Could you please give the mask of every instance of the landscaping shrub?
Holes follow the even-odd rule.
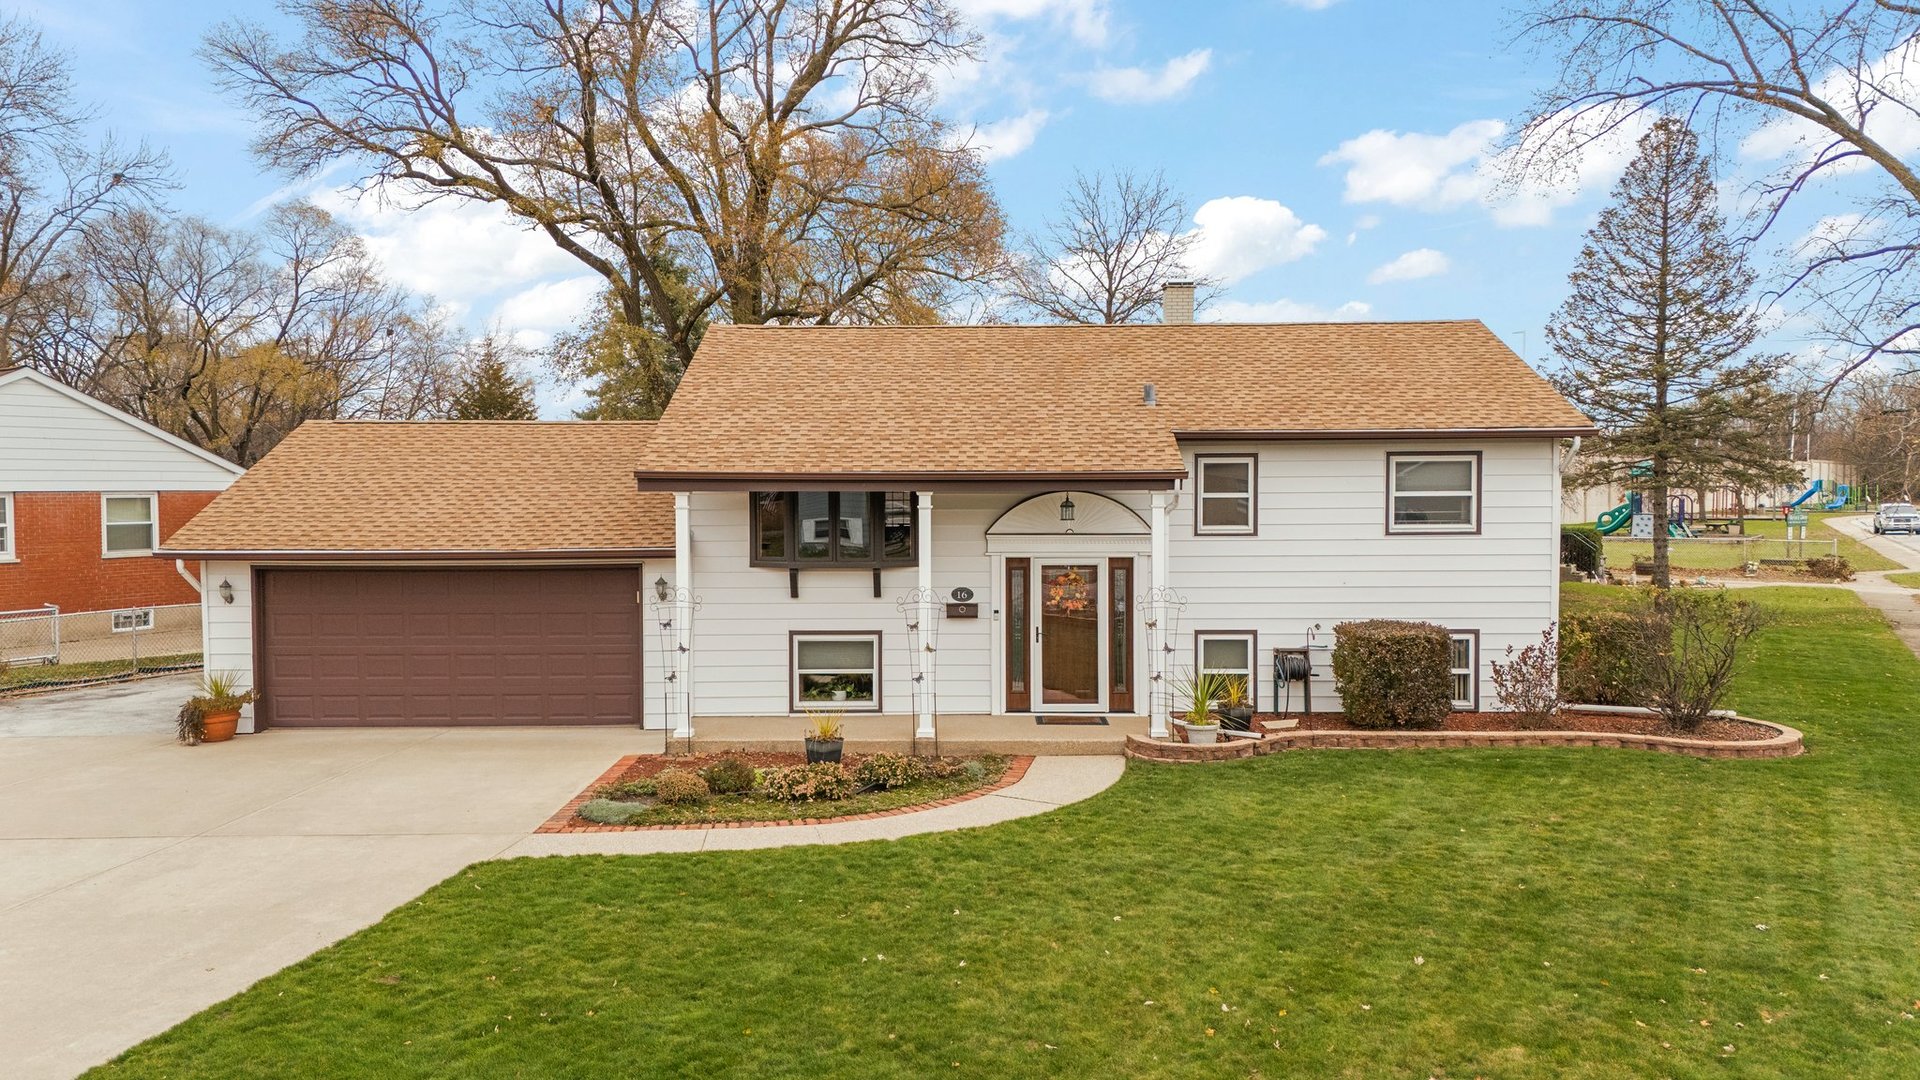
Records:
[[[755,769],[743,758],[730,754],[724,756],[701,772],[711,792],[718,795],[741,794],[751,791],[755,782]]]
[[[617,801],[604,798],[596,798],[580,806],[576,812],[582,818],[597,824],[616,825],[632,824],[650,811],[649,805]]]
[[[918,758],[889,753],[877,753],[864,758],[855,766],[852,775],[855,782],[860,788],[887,790],[905,786],[925,779],[928,772],[926,765]]]
[[[1568,702],[1617,706],[1644,706],[1647,698],[1646,673],[1639,658],[1647,628],[1641,615],[1634,611],[1606,610],[1567,615],[1559,630],[1559,672],[1562,699]]]
[[[769,799],[789,801],[841,800],[854,793],[854,779],[840,763],[811,763],[799,765],[766,769],[760,775],[761,792]]]
[[[949,757],[939,757],[926,760],[925,767],[930,778],[938,780],[946,780],[963,773],[969,763],[968,759]]]
[[[1560,562],[1589,575],[1599,575],[1604,565],[1604,539],[1595,525],[1583,524],[1562,525],[1560,543]]]
[[[1506,661],[1494,661],[1491,666],[1491,682],[1503,706],[1514,713],[1518,726],[1524,729],[1540,730],[1554,727],[1561,700],[1558,675],[1559,647],[1556,640],[1557,624],[1551,624],[1543,631],[1539,642],[1516,651],[1512,645],[1505,647]]]
[[[651,779],[643,778],[604,785],[595,791],[596,798],[606,800],[631,801],[653,797],[655,793],[655,782]]]
[[[1810,575],[1824,580],[1839,581],[1849,581],[1854,579],[1854,572],[1847,557],[1836,555],[1829,555],[1808,559],[1805,566]]]
[[[1363,728],[1437,728],[1451,711],[1450,641],[1447,630],[1434,624],[1389,620],[1370,620],[1337,624],[1332,659],[1336,685],[1350,723]]]
[[[687,769],[666,768],[654,777],[655,795],[660,803],[670,805],[701,802],[711,793],[708,784],[699,774]]]
[[[1742,645],[1765,623],[1760,609],[1749,601],[1715,590],[1669,590],[1652,593],[1642,604],[1649,631],[1641,640],[1647,643],[1642,655],[1647,689],[1647,705],[1657,711],[1670,727],[1690,731],[1704,722],[1717,707],[1736,670]]]

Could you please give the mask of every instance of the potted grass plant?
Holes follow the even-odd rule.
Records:
[[[1250,731],[1255,708],[1250,694],[1248,679],[1242,676],[1226,676],[1221,693],[1219,712],[1223,720],[1223,726],[1231,730]]]
[[[256,699],[254,692],[238,690],[239,675],[229,673],[207,673],[202,680],[197,694],[183,703],[176,718],[178,740],[185,745],[196,745],[202,742],[224,742],[234,737],[241,709]]]
[[[843,714],[838,711],[831,710],[813,713],[812,724],[805,736],[806,759],[809,764],[826,762],[839,763],[842,759],[844,745],[843,732]]]
[[[1198,745],[1209,745],[1217,742],[1220,724],[1216,710],[1225,693],[1226,675],[1205,672],[1192,675],[1177,688],[1186,707],[1184,716],[1177,720],[1185,734],[1187,743]]]

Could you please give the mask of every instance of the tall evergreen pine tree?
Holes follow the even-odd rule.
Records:
[[[531,420],[539,418],[531,379],[516,375],[510,366],[504,349],[490,335],[477,343],[470,365],[452,396],[448,408],[448,418],[458,420]]]
[[[1663,117],[1639,142],[1638,151],[1590,233],[1570,279],[1571,293],[1547,328],[1547,339],[1562,365],[1555,382],[1601,428],[1601,435],[1570,471],[1568,484],[1592,485],[1620,480],[1641,493],[1653,516],[1653,579],[1660,588],[1670,585],[1669,498],[1671,492],[1732,486],[1738,489],[1786,481],[1791,471],[1770,434],[1781,405],[1773,387],[1785,358],[1749,354],[1762,329],[1748,299],[1755,278],[1739,247],[1727,236],[1709,164],[1700,152],[1698,139],[1682,121]]]

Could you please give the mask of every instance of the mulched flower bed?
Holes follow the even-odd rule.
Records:
[[[594,822],[578,815],[578,808],[622,783],[651,779],[666,769],[701,770],[725,758],[741,759],[757,769],[805,764],[803,752],[731,752],[724,754],[634,756],[621,760],[535,831],[542,833],[783,826],[887,817],[967,801],[1007,787],[1023,778],[1034,758],[987,755],[972,759],[983,766],[977,777],[962,773],[944,778],[930,778],[894,789],[863,791],[838,800],[775,801],[761,797],[712,796],[704,803],[688,805],[652,805],[646,821],[617,825]],[[841,763],[851,771],[862,759],[862,755],[847,755]]]
[[[1771,739],[1779,733],[1773,728],[1741,720],[1711,718],[1693,730],[1674,729],[1655,716],[1567,711],[1561,713],[1556,721],[1544,728],[1522,728],[1513,714],[1485,712],[1458,712],[1451,714],[1439,728],[1422,730],[1455,731],[1514,731],[1547,730],[1662,736],[1722,742],[1751,742]],[[1341,713],[1319,713],[1300,717],[1295,730],[1322,731],[1356,730]],[[1278,714],[1259,716],[1259,720],[1279,720]]]

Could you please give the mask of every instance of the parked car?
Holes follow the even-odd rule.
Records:
[[[1873,531],[1877,534],[1884,534],[1896,532],[1911,534],[1920,533],[1920,512],[1913,504],[1901,502],[1895,503],[1881,503],[1874,516]]]

